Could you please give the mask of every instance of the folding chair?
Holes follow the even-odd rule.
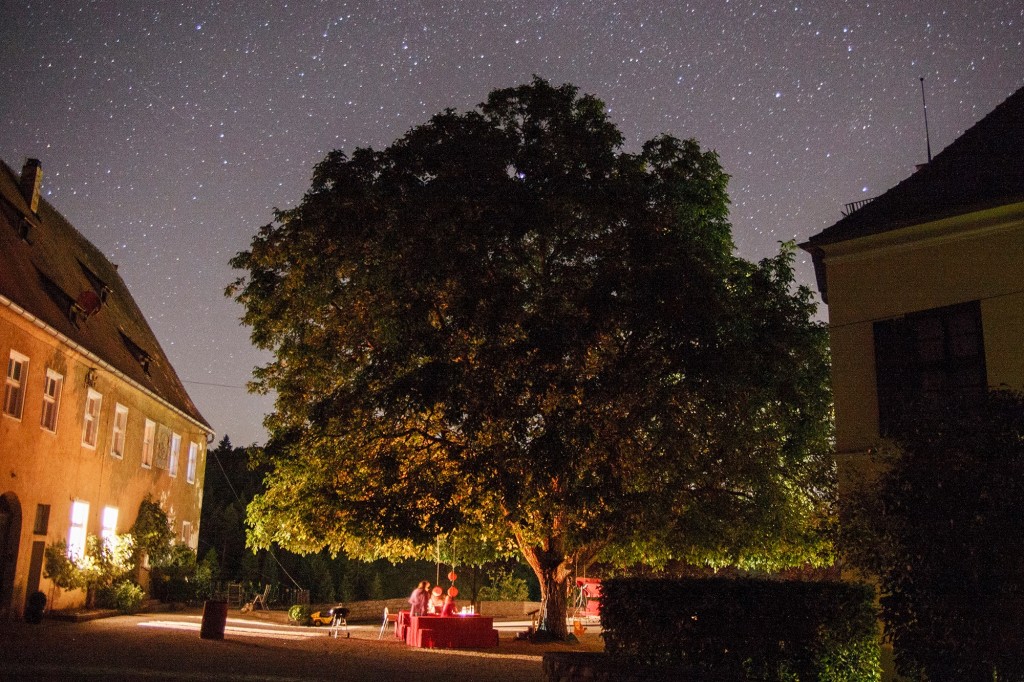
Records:
[[[264,592],[255,596],[249,610],[254,610],[259,606],[266,610],[270,610],[267,604],[267,598],[269,597],[269,593],[272,585],[268,584],[265,587]]]
[[[382,625],[378,637],[379,640],[384,636],[389,624],[393,623],[396,630],[397,628],[399,613],[391,613],[387,607],[385,607]]]

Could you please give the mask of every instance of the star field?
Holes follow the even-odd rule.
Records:
[[[1024,83],[1024,8],[1018,0],[907,0],[798,2],[621,0],[467,0],[232,2],[0,1],[0,156],[17,171],[27,155],[43,160],[45,196],[113,261],[125,279],[197,405],[221,436],[228,433],[236,445],[263,441],[261,422],[272,401],[240,389],[265,357],[251,347],[236,304],[223,297],[224,287],[237,276],[226,263],[272,215],[272,209],[294,206],[308,186],[313,166],[334,148],[382,147],[444,108],[470,109],[495,88],[524,83],[535,73],[557,84],[570,82],[604,100],[630,151],[661,132],[693,138],[719,153],[731,180],[732,220],[739,254],[752,260],[774,254],[779,241],[805,238],[838,220],[842,204],[877,195],[906,177],[926,156],[919,76],[925,79],[932,150],[935,154]],[[812,285],[810,266],[801,256],[800,280]]]

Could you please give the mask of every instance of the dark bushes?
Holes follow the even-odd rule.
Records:
[[[653,678],[671,671],[674,680],[821,680],[857,682],[880,679],[877,613],[873,604],[873,591],[869,586],[841,583],[716,579],[663,580],[640,579],[614,579],[603,582],[602,621],[607,652],[615,661],[649,669]]]

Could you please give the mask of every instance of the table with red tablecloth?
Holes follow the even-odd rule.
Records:
[[[479,615],[425,616],[410,616],[406,610],[399,614],[396,635],[405,641],[407,645],[422,648],[489,648],[498,646],[498,632],[493,626],[493,618]]]

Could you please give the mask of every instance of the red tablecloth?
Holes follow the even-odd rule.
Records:
[[[398,618],[395,630],[395,634],[397,638],[404,641],[406,638],[406,634],[411,624],[411,616],[410,611],[399,611]]]
[[[403,612],[410,620],[401,635],[409,646],[424,648],[488,648],[498,646],[498,631],[493,628],[493,618],[479,615],[427,616],[408,617],[408,612]],[[403,621],[400,615],[398,628],[402,628]]]

